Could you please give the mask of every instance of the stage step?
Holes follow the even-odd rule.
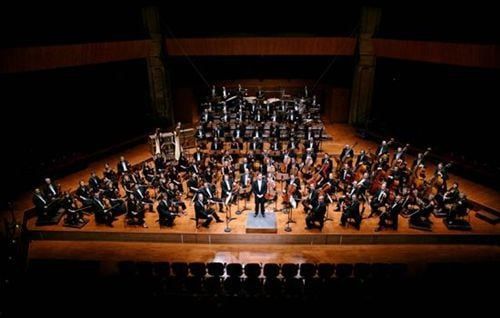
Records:
[[[476,212],[475,216],[478,218],[491,224],[495,224],[500,223],[500,216],[496,213],[492,213],[484,210],[480,210]]]

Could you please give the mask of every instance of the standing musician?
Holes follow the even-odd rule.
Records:
[[[318,200],[314,205],[312,204],[309,205],[308,213],[305,220],[306,224],[306,228],[304,229],[311,229],[315,227],[319,228],[321,230],[323,229],[326,211],[326,206],[324,200],[324,195],[319,195]],[[320,223],[318,224],[320,225],[316,225],[316,222]]]
[[[208,228],[210,223],[211,223],[212,219],[215,219],[217,223],[223,222],[219,217],[215,211],[215,210],[211,208],[207,208],[206,204],[205,203],[206,200],[202,192],[201,192],[197,194],[197,199],[195,202],[195,216],[196,220],[200,219],[204,219],[206,221],[201,225],[204,227]]]
[[[257,174],[257,180],[255,180],[252,186],[252,190],[255,197],[255,212],[254,217],[257,217],[259,212],[261,213],[264,218],[265,216],[265,206],[264,208],[265,201],[265,197],[264,197],[267,192],[267,183],[263,180],[262,173]]]

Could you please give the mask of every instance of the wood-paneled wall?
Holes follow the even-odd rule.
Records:
[[[251,55],[258,56],[262,55],[273,56],[285,56],[302,55],[306,56],[323,55],[353,55],[355,50],[356,42],[356,38],[342,37],[243,37],[239,38],[205,38],[171,39],[166,39],[166,47],[167,55],[172,56],[182,56],[185,54],[192,56],[246,56]]]
[[[9,73],[51,69],[103,63],[144,58],[150,55],[152,44],[150,40],[137,40],[135,41],[103,42],[82,44],[14,48],[0,49],[0,73]]]
[[[500,45],[494,45],[465,44],[422,41],[399,40],[381,39],[373,39],[373,44],[376,56],[382,57],[445,64],[471,67],[490,68],[500,69]]]

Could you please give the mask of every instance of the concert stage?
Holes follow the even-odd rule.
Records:
[[[225,232],[226,223],[212,223],[208,229],[202,227],[196,228],[195,223],[192,219],[195,210],[190,202],[188,206],[188,215],[176,218],[175,226],[171,228],[160,228],[157,222],[157,213],[146,213],[146,222],[150,228],[126,226],[123,215],[119,217],[112,228],[96,224],[93,215],[87,216],[89,223],[80,229],[63,227],[63,219],[56,225],[36,226],[36,218],[28,218],[25,224],[31,239],[38,240],[155,242],[222,244],[304,244],[332,245],[341,244],[498,244],[500,240],[500,225],[490,224],[476,217],[474,211],[469,212],[468,220],[473,228],[469,231],[448,230],[442,220],[432,216],[433,226],[430,232],[409,228],[408,220],[400,216],[399,229],[395,231],[388,229],[378,232],[374,232],[378,222],[378,217],[364,219],[359,231],[352,227],[343,228],[339,226],[340,212],[334,212],[331,205],[328,210],[328,215],[332,220],[326,222],[322,231],[305,229],[305,215],[301,206],[293,210],[293,220],[297,222],[290,224],[291,232],[285,232],[288,215],[282,212],[276,212],[277,233],[247,233],[246,221],[248,214],[252,214],[254,204],[252,199],[247,205],[247,209],[240,215],[236,215],[237,206],[232,206],[232,217],[237,218],[229,223],[230,232]],[[500,198],[498,191],[451,174],[451,180],[459,182],[461,188],[471,200],[484,208],[500,211]],[[339,153],[344,144],[358,142],[360,149],[375,148],[375,143],[358,137],[353,128],[347,125],[326,125],[327,132],[334,137],[333,141],[323,142],[323,150],[329,153]],[[92,170],[101,171],[105,162],[115,165],[119,155],[97,161],[86,169],[58,180],[63,188],[74,188],[80,179],[86,179]],[[150,156],[146,145],[141,145],[122,153],[134,164],[147,160]],[[18,204],[19,208],[29,209],[33,206],[28,193]],[[268,204],[267,211],[282,207],[278,202],[278,206]],[[369,206],[363,215],[368,216]],[[221,218],[226,219],[223,212]],[[435,169],[432,164],[429,169]]]

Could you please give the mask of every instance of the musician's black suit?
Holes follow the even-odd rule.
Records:
[[[259,181],[257,180],[253,182],[252,189],[253,192],[255,197],[255,216],[257,216],[260,210],[262,216],[266,217],[265,216],[265,206],[264,208],[265,199],[264,195],[266,194],[267,190],[267,184],[263,178],[260,182],[261,182],[260,187],[259,186]]]

